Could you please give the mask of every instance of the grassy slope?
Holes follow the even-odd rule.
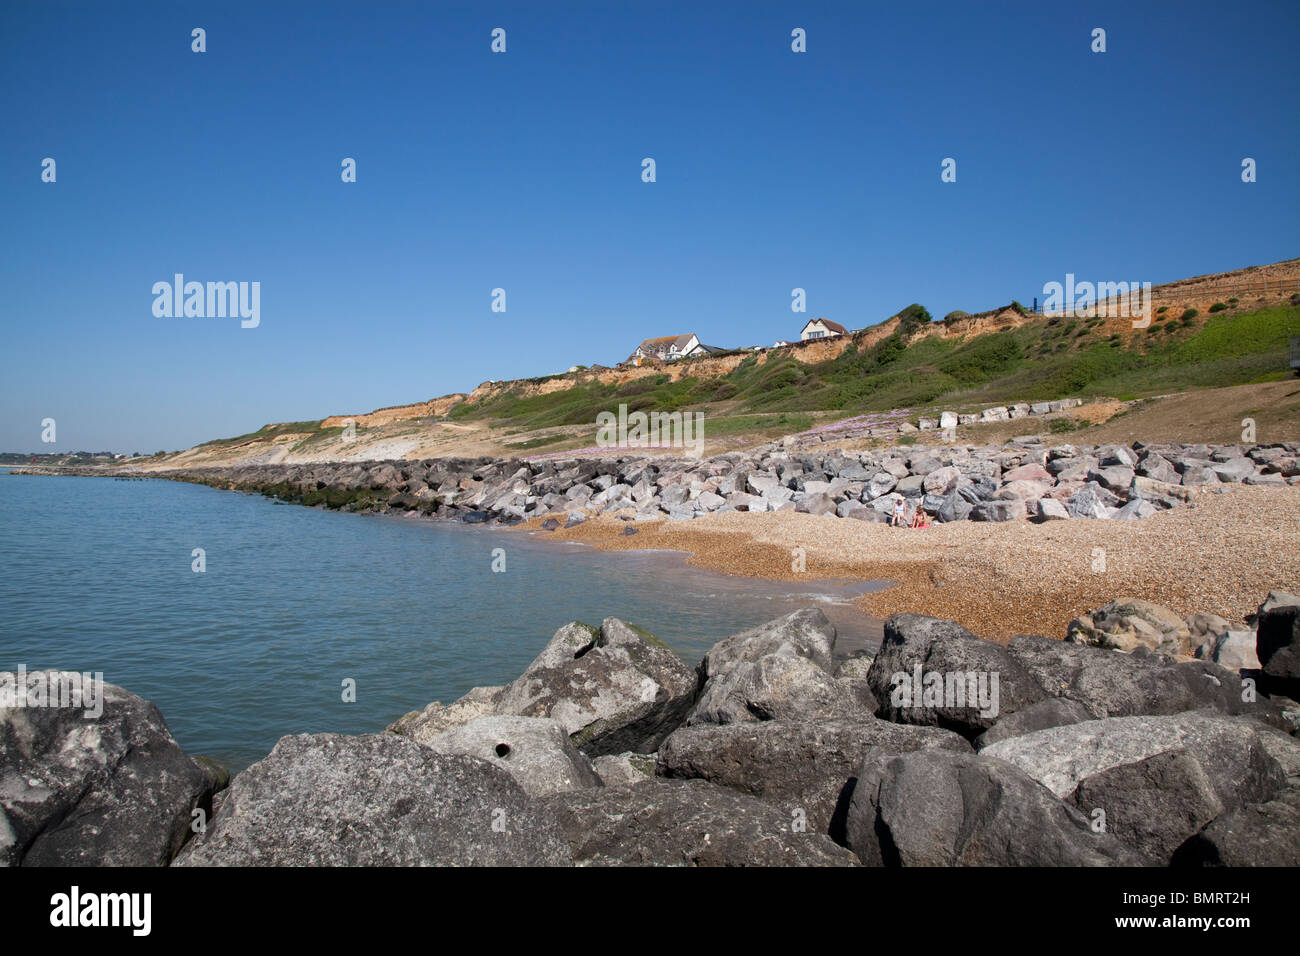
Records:
[[[524,397],[508,391],[478,404],[461,404],[448,415],[451,420],[485,420],[527,430],[595,422],[596,414],[626,403],[630,409],[710,411],[711,434],[787,424],[795,432],[809,419],[800,412],[831,411],[849,414],[941,404],[955,409],[993,402],[1046,400],[1068,396],[1129,398],[1202,386],[1222,386],[1274,380],[1287,377],[1287,335],[1300,333],[1300,307],[1280,307],[1247,313],[1228,311],[1188,320],[1158,317],[1149,330],[1105,335],[1098,320],[1053,318],[963,341],[928,338],[909,345],[900,334],[862,351],[852,347],[835,359],[807,366],[786,355],[776,355],[761,365],[753,355],[727,375],[705,379],[689,377],[673,382],[664,374],[620,385],[590,383],[544,395]]]

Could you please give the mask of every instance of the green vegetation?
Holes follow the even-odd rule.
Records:
[[[1225,311],[1228,307],[1224,302],[1216,302],[1210,307],[1209,312],[1214,313]]]
[[[1179,319],[1154,324],[1143,334],[1098,336],[1090,324],[1053,317],[967,339],[915,335],[929,320],[929,313],[917,304],[900,313],[899,327],[891,335],[869,347],[853,342],[838,357],[808,366],[796,360],[788,350],[747,355],[731,372],[717,376],[688,375],[675,382],[666,374],[649,375],[620,385],[588,382],[544,395],[521,396],[518,384],[478,403],[458,405],[448,416],[451,420],[484,420],[525,429],[595,423],[597,414],[627,404],[630,411],[703,411],[707,416],[706,436],[766,430],[801,431],[813,426],[812,411],[849,415],[900,408],[1023,401],[1044,401],[1069,396],[1145,395],[1212,384],[1221,386],[1266,380],[1287,369],[1287,340],[1300,326],[1300,307],[1280,306],[1252,312],[1210,315],[1203,325],[1192,325],[1197,310],[1187,309]],[[318,428],[319,423],[300,423],[285,430]],[[541,446],[546,440],[534,438],[527,446]]]

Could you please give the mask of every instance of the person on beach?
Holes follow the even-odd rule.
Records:
[[[905,499],[900,497],[895,502],[891,524],[893,526],[905,526],[906,522],[905,514],[906,506]]]
[[[924,509],[918,506],[915,512],[910,526],[913,528],[928,528],[930,525],[927,514]]]

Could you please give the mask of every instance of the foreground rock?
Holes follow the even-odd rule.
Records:
[[[1227,714],[1249,714],[1281,724],[1280,708],[1263,697],[1254,700],[1238,675],[1207,661],[1178,661],[1154,655],[1130,654],[1035,636],[1017,636],[1010,641],[1005,651],[1050,695],[1078,702],[1094,717],[1176,714],[1183,711],[1208,708]]]
[[[893,754],[934,747],[968,753],[971,746],[959,735],[938,728],[901,726],[866,716],[853,720],[745,723],[722,726],[700,725],[680,729],[663,742],[655,769],[661,777],[702,779],[763,798],[790,813],[802,812],[810,829],[843,842],[845,817],[858,771],[867,752],[874,748]]]
[[[871,716],[852,680],[837,678],[833,658],[836,639],[835,629],[819,609],[800,610],[768,623],[721,640],[708,652],[698,668],[701,691],[686,724],[721,724],[776,720],[825,720]]]
[[[1249,722],[1206,712],[1191,712],[1165,717],[1119,717],[1061,726],[1002,741],[985,748],[980,755],[1008,761],[1092,818],[1100,811],[1107,831],[1156,861],[1167,863],[1177,847],[1221,814],[1244,804],[1268,802],[1286,786],[1286,773],[1260,742],[1259,733]]]
[[[543,807],[557,815],[568,838],[575,862],[588,865],[715,866],[856,866],[854,855],[811,828],[801,831],[797,817],[765,801],[700,780],[678,781],[658,780],[637,785],[562,793],[546,799]]]
[[[283,737],[268,756],[236,777],[206,833],[188,844],[174,865],[272,866],[568,865],[569,849],[554,815],[538,807],[506,771],[469,756],[439,753],[396,734],[346,736],[323,734]]]
[[[74,672],[38,671],[25,675],[26,696],[17,695],[17,673],[0,673],[0,866],[160,866],[168,864],[190,834],[193,810],[210,808],[212,794],[219,784],[219,773],[208,774],[175,743],[157,707],[115,685],[103,684],[103,710],[99,716],[86,716],[86,706],[12,706],[52,683],[89,692],[89,682]]]
[[[1090,614],[1081,616],[1070,623],[1066,641],[1131,652],[1141,646],[1156,652],[1174,655],[1190,656],[1192,651],[1190,630],[1186,622],[1171,611],[1152,602],[1134,598],[1121,598]]]
[[[1148,862],[1107,833],[1094,833],[1085,817],[1013,765],[984,757],[933,749],[895,756],[873,751],[861,767],[848,813],[847,842],[864,864],[872,866],[1073,866],[1140,865]]]
[[[485,760],[507,771],[530,796],[543,796],[562,791],[600,786],[601,782],[587,757],[577,750],[563,726],[552,719],[503,716],[491,716],[478,718],[439,734],[425,745],[440,753],[463,754]]]
[[[991,728],[998,720],[1045,698],[1045,691],[1003,647],[978,638],[955,623],[915,614],[896,614],[885,622],[883,643],[868,672],[868,681],[879,704],[878,715],[894,722],[945,727],[972,738]]]
[[[696,676],[668,647],[649,634],[612,617],[605,620],[598,631],[589,628],[584,644],[570,625],[560,629],[520,678],[505,687],[493,700],[495,713],[551,718],[562,724],[576,746],[591,757],[626,752],[651,753],[682,722],[694,699]]]

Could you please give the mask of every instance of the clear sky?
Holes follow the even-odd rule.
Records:
[[[693,332],[711,346],[771,345],[819,314],[858,329],[919,301],[936,316],[1030,299],[1069,271],[1088,281],[1162,281],[1300,256],[1300,3],[1231,2],[673,3],[122,3],[7,0],[0,7],[0,311],[5,343],[0,381],[0,450],[170,450],[284,421],[354,413],[470,389],[485,380],[550,374],[576,364],[615,364],[645,337]],[[152,286],[180,272],[190,281],[260,281],[260,326],[245,330],[235,318],[156,318]],[[41,419],[56,419],[58,443],[41,445]],[[807,315],[791,312],[792,288],[807,290]],[[340,181],[342,158],[356,158],[357,183]],[[1258,182],[1241,182],[1242,158],[1256,159]],[[807,53],[791,52],[792,29],[806,29]],[[957,182],[940,182],[941,161],[956,159]],[[206,29],[206,53],[191,52],[192,28]],[[494,27],[506,29],[506,53],[490,52]],[[1093,28],[1106,29],[1106,53],[1091,52]],[[41,182],[43,158],[56,160],[56,183]],[[657,182],[642,182],[642,158],[655,159]],[[496,287],[506,289],[506,312],[490,310]]]

